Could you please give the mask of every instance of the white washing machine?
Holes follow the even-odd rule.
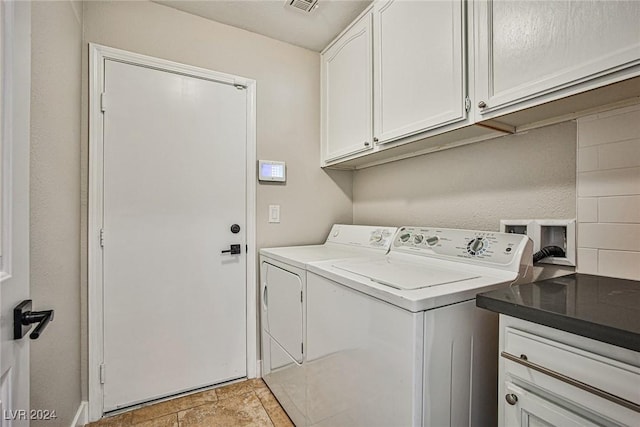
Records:
[[[382,256],[388,252],[397,228],[389,227],[346,225],[335,224],[332,228],[324,244],[316,245],[260,249],[261,309],[262,373],[265,381],[296,425],[304,425],[306,409],[306,390],[300,387],[300,372],[306,358],[306,301],[307,263],[314,261],[345,259],[364,256]]]
[[[316,262],[308,264],[305,363],[289,381],[305,393],[304,414],[296,414],[296,425],[329,426],[427,426],[432,427],[495,426],[497,421],[497,316],[475,307],[475,294],[491,289],[531,280],[532,246],[526,236],[489,232],[417,227],[403,227],[398,230],[388,255],[333,261]]]

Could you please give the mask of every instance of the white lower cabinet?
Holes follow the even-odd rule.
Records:
[[[565,409],[554,403],[553,399],[542,397],[517,386],[510,382],[506,382],[505,387],[506,395],[511,403],[503,405],[503,426],[539,427],[559,426],[566,427],[595,427],[599,425],[578,414]]]
[[[498,394],[499,414],[498,412],[499,427],[529,426],[554,426],[558,427],[585,426],[636,426],[640,415],[640,354],[636,352],[507,316],[500,315],[500,344]]]

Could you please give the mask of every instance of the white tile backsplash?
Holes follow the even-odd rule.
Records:
[[[579,120],[578,147],[584,147],[622,141],[637,138],[640,133],[640,108],[636,106],[627,108],[588,117]]]
[[[578,172],[594,171],[598,169],[598,155],[599,149],[596,145],[595,147],[589,147],[578,150],[577,164]]]
[[[594,148],[598,150],[597,168],[601,170],[619,168],[624,168],[640,166],[640,137],[633,140],[608,144],[602,146],[586,148],[579,151],[592,151]]]
[[[577,208],[578,216],[577,218],[579,223],[593,223],[598,222],[599,214],[598,208],[598,204],[599,198],[593,197],[588,198],[578,198],[577,204]]]
[[[582,223],[578,225],[578,247],[632,251],[640,251],[640,224],[620,224],[598,223]]]
[[[598,272],[600,275],[620,277],[630,279],[636,279],[640,278],[640,252],[627,252],[619,251],[599,250],[598,257]]]
[[[578,221],[577,244],[577,272],[596,274],[631,279],[640,280],[640,104],[630,107],[586,117],[578,120],[577,185],[577,215]]]
[[[632,195],[640,194],[640,167],[628,168],[589,172],[579,172],[577,177],[578,197],[594,197],[609,196]]]
[[[589,200],[597,200],[598,205],[597,209],[599,221],[607,223],[640,223],[640,195],[634,196],[612,197],[603,197],[595,199],[586,199]],[[585,212],[589,212],[588,208]]]
[[[577,253],[577,271],[588,274],[598,274],[598,249],[582,248],[578,248]]]

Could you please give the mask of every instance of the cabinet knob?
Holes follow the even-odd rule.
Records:
[[[511,394],[507,394],[505,397],[506,400],[509,405],[514,405],[517,403],[518,399],[518,398],[515,394],[509,393]]]
[[[365,148],[366,147],[370,146],[370,143],[366,141],[364,143]]]
[[[484,101],[480,101],[478,104],[478,108],[479,108],[483,109],[487,107],[487,105]]]
[[[373,140],[373,142],[377,143],[379,140],[377,137],[374,137]]]

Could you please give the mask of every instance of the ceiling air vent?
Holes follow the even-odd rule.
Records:
[[[317,4],[318,0],[286,0],[286,6],[295,10],[303,12],[311,12]]]

